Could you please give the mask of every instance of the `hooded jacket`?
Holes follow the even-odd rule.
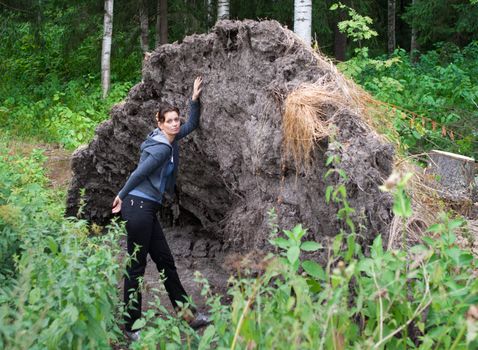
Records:
[[[133,190],[139,191],[161,203],[165,194],[172,196],[174,192],[179,163],[179,156],[178,141],[196,129],[199,123],[200,109],[200,105],[199,100],[194,101],[190,99],[190,108],[188,121],[181,127],[173,142],[170,144],[165,134],[158,128],[151,132],[141,146],[141,156],[137,167],[131,174],[124,186],[120,191],[118,195],[122,200]]]

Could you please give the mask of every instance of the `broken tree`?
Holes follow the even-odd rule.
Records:
[[[142,81],[131,89],[125,101],[112,108],[111,119],[99,125],[92,143],[76,151],[72,163],[74,174],[68,197],[68,212],[74,216],[80,203],[80,189],[85,188],[83,212],[86,218],[101,222],[109,220],[112,200],[138,162],[140,144],[155,125],[154,116],[160,105],[166,103],[178,106],[185,116],[192,83],[196,76],[204,76],[200,128],[180,143],[181,160],[178,181],[179,209],[181,218],[199,224],[223,245],[223,249],[234,248],[264,248],[268,243],[268,211],[275,209],[280,227],[289,229],[299,222],[309,229],[308,239],[323,240],[338,233],[346,225],[337,218],[338,204],[325,204],[326,186],[345,185],[349,205],[356,210],[350,214],[360,235],[367,243],[379,233],[387,234],[392,215],[390,196],[377,188],[391,172],[394,148],[368,126],[353,103],[353,85],[345,80],[332,64],[306,46],[290,31],[274,21],[219,21],[210,34],[188,36],[180,43],[166,44],[154,51],[144,63]],[[330,126],[330,138],[315,139],[306,164],[296,164],[284,151],[283,116],[286,97],[305,83],[320,86],[328,97],[321,102],[318,117]],[[340,168],[347,175],[346,179],[336,174],[323,179],[330,167]],[[338,161],[326,167],[325,162],[331,155]],[[334,102],[333,96],[339,97],[339,103]]]

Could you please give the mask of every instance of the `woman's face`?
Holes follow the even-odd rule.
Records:
[[[179,132],[180,128],[180,121],[179,116],[175,111],[171,111],[164,114],[165,118],[164,122],[159,122],[159,128],[165,133],[169,135],[175,135]]]

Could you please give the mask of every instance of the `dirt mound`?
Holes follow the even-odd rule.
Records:
[[[368,242],[378,233],[386,234],[392,217],[390,196],[379,191],[378,187],[392,170],[394,147],[385,142],[350,109],[325,105],[321,114],[335,126],[334,142],[323,140],[317,143],[311,154],[312,168],[307,172],[299,167],[299,173],[292,161],[283,156],[282,118],[286,96],[304,83],[335,82],[338,73],[330,64],[307,47],[291,32],[274,21],[220,21],[209,34],[188,36],[180,43],[164,45],[155,50],[144,63],[142,82],[132,88],[126,100],[113,108],[110,119],[99,126],[91,143],[75,152],[72,163],[74,174],[68,197],[68,212],[73,215],[78,209],[80,187],[85,189],[85,216],[100,223],[109,220],[112,200],[138,162],[140,143],[155,126],[154,115],[160,105],[165,102],[178,106],[185,116],[194,76],[203,76],[202,115],[199,129],[181,142],[181,160],[178,183],[180,213],[184,220],[197,223],[222,245],[221,249],[238,248],[262,248],[268,244],[268,210],[275,208],[280,226],[287,229],[300,222],[309,229],[309,239],[321,241],[326,237],[336,235],[344,225],[337,219],[338,205],[325,203],[326,188],[341,183],[345,185],[350,206],[355,209],[353,219],[362,237]],[[335,167],[343,169],[348,176],[347,181],[334,174],[324,180],[326,158],[332,155],[340,156],[340,163]]]

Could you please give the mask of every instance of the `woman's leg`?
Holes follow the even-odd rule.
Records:
[[[151,237],[154,227],[154,221],[156,217],[157,205],[149,201],[144,200],[139,197],[127,195],[122,203],[122,218],[126,220],[127,240],[127,248],[128,254],[131,258],[127,268],[127,274],[124,281],[124,302],[126,307],[125,324],[126,331],[130,331],[135,321],[141,317],[141,312],[142,296],[139,288],[139,279],[144,276]]]
[[[159,272],[164,271],[164,277],[166,278],[164,282],[165,287],[171,302],[175,309],[177,308],[177,302],[179,301],[184,303],[187,299],[187,294],[182,285],[178,276],[174,260],[160,224],[155,216],[154,222],[154,226],[149,245],[149,252],[158,269]]]

